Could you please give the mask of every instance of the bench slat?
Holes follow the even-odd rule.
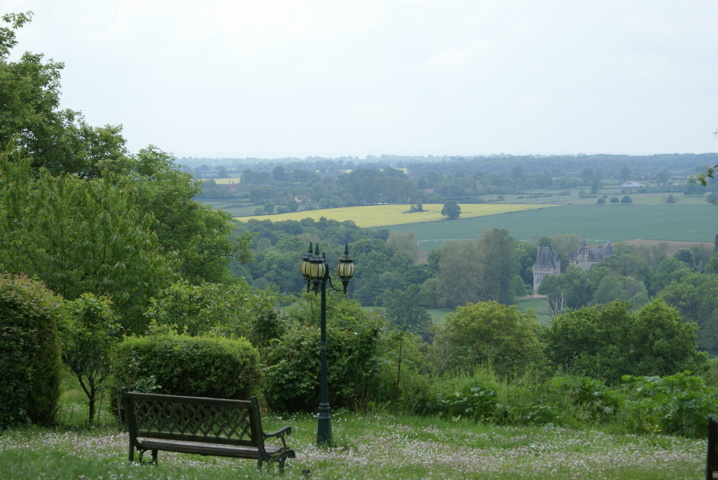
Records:
[[[138,439],[138,443],[146,450],[155,450],[172,451],[182,453],[189,453],[203,455],[223,456],[232,457],[254,459],[258,459],[260,454],[257,448],[236,446],[226,446],[209,443],[199,442],[184,442],[178,441],[166,442],[161,440],[147,439],[149,440]],[[282,449],[278,447],[266,447],[267,454],[272,455],[280,453]]]

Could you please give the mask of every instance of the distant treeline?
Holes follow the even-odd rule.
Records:
[[[361,160],[348,158],[332,159],[288,159],[253,164],[246,159],[223,159],[221,164],[211,159],[178,159],[196,177],[204,180],[203,199],[237,199],[256,206],[257,214],[285,213],[290,211],[389,203],[410,204],[455,202],[484,203],[487,195],[522,194],[544,190],[567,192],[573,189],[585,194],[596,195],[605,185],[637,180],[643,185],[638,193],[648,192],[702,194],[706,191],[702,186],[688,183],[688,179],[703,172],[707,166],[718,164],[718,153],[700,154],[673,154],[642,156],[611,155],[536,156],[444,157],[384,157]],[[213,180],[228,177],[241,177],[241,182],[223,186]]]

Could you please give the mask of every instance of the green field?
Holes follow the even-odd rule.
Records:
[[[492,228],[506,229],[512,237],[524,241],[535,241],[541,237],[559,234],[573,234],[586,239],[589,243],[616,242],[637,239],[668,241],[713,242],[718,228],[718,207],[704,203],[700,204],[678,204],[635,205],[566,205],[555,208],[463,219],[426,224],[411,224],[386,227],[392,232],[404,233],[410,231],[416,232],[420,248],[427,250],[437,248],[449,240],[465,240],[476,239],[485,229]]]

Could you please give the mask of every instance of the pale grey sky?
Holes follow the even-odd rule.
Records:
[[[53,0],[5,0],[1,13],[35,11],[34,21],[20,31],[18,51],[40,52],[66,65],[62,78],[63,106],[82,111],[91,125],[122,124],[132,153],[151,143],[178,156],[242,157],[408,155],[448,155],[622,153],[633,154],[718,152],[718,46],[718,0]]]

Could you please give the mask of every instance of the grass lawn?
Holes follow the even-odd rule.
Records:
[[[358,414],[341,413],[333,415],[332,424],[336,447],[328,449],[315,447],[316,420],[309,415],[287,418],[268,417],[265,421],[267,430],[287,425],[294,429],[288,443],[297,452],[297,458],[288,460],[285,478],[301,478],[301,470],[311,470],[311,477],[318,479],[450,479],[463,478],[486,479],[660,479],[673,480],[701,478],[705,460],[705,441],[675,437],[613,435],[598,431],[579,431],[548,427],[511,428],[432,418],[396,417],[385,414]],[[3,479],[198,479],[275,478],[276,469],[270,467],[260,474],[252,461],[159,452],[159,466],[128,464],[126,435],[110,427],[92,429],[34,429],[7,431],[0,437],[0,462]]]
[[[548,326],[551,321],[551,316],[548,307],[548,302],[546,298],[536,297],[534,298],[530,298],[522,299],[517,301],[517,306],[520,311],[525,312],[530,308],[536,315],[537,321],[542,325]]]

